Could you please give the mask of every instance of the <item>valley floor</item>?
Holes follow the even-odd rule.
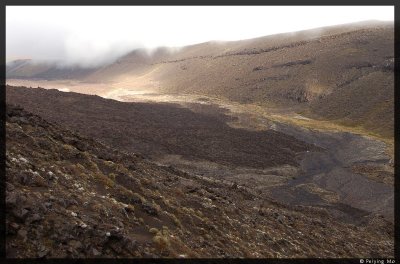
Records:
[[[93,90],[77,85],[51,83],[52,86],[62,91],[86,92],[97,94],[103,97],[124,102],[172,103],[196,113],[205,113],[213,118],[224,120],[232,128],[248,131],[273,131],[285,134],[316,148],[296,153],[295,159],[299,162],[299,166],[287,164],[266,167],[248,166],[244,164],[235,165],[202,159],[192,159],[181,155],[158,153],[150,156],[151,160],[163,166],[170,166],[206,179],[215,179],[243,187],[267,199],[272,199],[278,203],[290,206],[302,206],[326,209],[331,217],[344,223],[354,225],[365,225],[372,216],[380,216],[392,223],[394,222],[394,195],[393,140],[383,139],[373,135],[369,135],[361,129],[357,130],[323,121],[314,120],[301,115],[294,109],[280,109],[234,103],[218,98],[212,98],[201,95],[177,95],[116,88],[109,92],[105,85]],[[31,86],[49,87],[43,83],[31,84]],[[12,80],[8,84],[18,84]]]
[[[158,94],[150,93],[145,94],[120,89],[107,94],[106,97],[125,102],[160,102],[177,103],[194,111],[198,110],[198,104],[207,105],[216,105],[221,108],[229,110],[228,115],[232,116],[232,121],[228,123],[232,127],[258,131],[271,129],[294,137],[310,144],[321,147],[324,151],[302,153],[299,158],[301,166],[299,170],[285,166],[277,167],[266,170],[257,170],[242,167],[230,168],[224,167],[208,162],[195,162],[186,160],[179,156],[161,156],[158,161],[162,164],[173,165],[192,172],[214,177],[220,177],[257,190],[283,203],[322,207],[329,209],[333,214],[342,220],[356,223],[362,221],[363,217],[371,213],[378,213],[394,223],[394,192],[393,141],[378,138],[356,133],[349,128],[311,119],[298,114],[292,109],[263,108],[255,105],[243,105],[204,96]]]

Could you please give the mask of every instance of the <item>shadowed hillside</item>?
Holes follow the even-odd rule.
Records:
[[[203,113],[197,113],[173,104],[127,103],[102,98],[98,96],[84,95],[76,93],[66,93],[55,90],[49,90],[37,88],[33,89],[21,87],[7,87],[7,102],[20,105],[26,109],[47,119],[73,128],[88,136],[96,138],[112,146],[129,151],[136,151],[151,156],[171,154],[180,155],[192,160],[206,160],[232,166],[241,166],[257,168],[265,168],[273,166],[286,164],[297,166],[296,154],[310,150],[318,150],[318,148],[281,133],[272,130],[264,131],[251,131],[233,128],[225,124],[229,117],[223,114],[219,108],[206,105],[202,107]]]

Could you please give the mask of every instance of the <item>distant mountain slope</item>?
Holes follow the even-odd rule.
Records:
[[[11,73],[16,71],[25,65],[32,63],[30,59],[18,59],[20,60],[16,60],[8,62],[6,66],[6,71],[7,73]]]
[[[341,223],[332,218],[322,209],[314,209],[307,207],[284,206],[268,199],[260,199],[253,191],[243,187],[182,172],[171,167],[159,167],[137,155],[120,151],[71,131],[62,126],[51,123],[14,105],[7,105],[6,136],[6,249],[7,257],[15,258],[106,257],[175,257],[179,258],[198,257],[350,257],[393,257],[393,225],[378,217],[370,217],[360,226]]]
[[[76,66],[60,66],[54,62],[37,62],[30,60],[18,60],[7,63],[6,68],[6,78],[27,79],[43,79],[47,80],[70,79],[81,79],[85,78],[89,74],[95,72],[99,68],[88,68]]]
[[[117,62],[80,76],[83,81],[112,83],[134,89],[140,89],[136,81],[139,77],[150,81],[145,85],[152,85],[152,89],[162,93],[197,94],[218,97],[239,102],[281,107],[293,107],[314,118],[327,119],[350,126],[363,126],[366,130],[392,139],[394,126],[394,30],[393,23],[385,22],[371,21],[360,23],[341,25],[292,33],[275,35],[248,40],[228,42],[210,42],[184,47],[173,52],[167,49],[159,49],[152,56],[141,50],[137,50],[121,58]],[[23,71],[26,65],[12,72],[24,76]]]
[[[354,126],[362,126],[368,130],[387,137],[393,137],[394,123],[394,41],[393,26],[382,25],[378,27],[369,27],[335,35],[324,34],[320,37],[306,38],[295,36],[286,36],[282,42],[265,39],[247,43],[239,48],[224,52],[219,55],[202,58],[176,58],[153,65],[152,77],[160,83],[158,90],[174,93],[194,93],[220,97],[243,103],[254,103],[263,105],[284,107],[293,106],[303,108],[303,113],[315,117]]]

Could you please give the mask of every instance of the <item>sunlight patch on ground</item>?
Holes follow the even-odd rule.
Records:
[[[58,88],[57,90],[61,91],[62,92],[70,92],[70,89],[66,88]]]

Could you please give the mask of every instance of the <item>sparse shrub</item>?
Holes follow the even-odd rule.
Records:
[[[137,203],[142,204],[146,202],[146,199],[144,197],[137,193],[133,193],[130,198],[132,199],[130,199],[131,201],[129,202],[133,203]]]
[[[174,222],[174,224],[180,228],[182,228],[182,225],[180,221],[175,215],[171,214],[171,217]]]
[[[150,228],[149,232],[155,235],[156,234],[160,231],[156,228]]]
[[[85,168],[82,164],[78,163],[76,165],[77,168],[83,171],[85,171]]]
[[[91,160],[88,160],[88,166],[92,171],[96,172],[100,172],[100,171],[96,163]]]
[[[106,161],[108,160],[104,161],[103,161],[105,165],[106,165],[111,168],[115,168],[116,166],[114,162],[110,161]]]
[[[156,210],[158,212],[162,211],[161,210],[160,204],[159,206],[157,203],[155,203],[154,199],[152,202],[152,205]]]
[[[77,151],[76,148],[75,148],[72,146],[68,144],[63,144],[63,146],[62,144],[63,148],[69,152],[72,152]]]
[[[127,205],[129,206],[125,207],[126,212],[134,212],[134,208],[135,209],[133,205],[129,204]]]
[[[152,183],[151,180],[145,178],[141,178],[143,179],[140,179],[141,184],[145,186],[148,186]]]
[[[163,196],[161,197],[163,204],[164,202],[164,205],[168,207],[172,207],[169,199],[168,199]]]
[[[196,215],[196,214],[193,208],[183,207],[182,206],[182,210],[186,213],[190,215]]]
[[[177,188],[178,189],[174,189],[173,192],[175,197],[180,198],[185,197],[185,194],[181,189]]]
[[[160,192],[158,191],[160,190],[155,190],[153,193],[154,198],[157,199],[162,199],[163,198]]]
[[[81,179],[85,179],[89,177],[88,176],[86,173],[83,172],[79,174],[79,175]]]
[[[94,174],[95,178],[96,178],[102,183],[106,186],[110,187],[114,187],[115,186],[115,182],[108,177],[104,175],[100,172],[101,173],[96,173]]]
[[[107,176],[113,181],[115,181],[116,177],[116,174],[115,173],[111,173]]]
[[[170,245],[169,242],[168,238],[164,237],[166,236],[156,235],[155,237],[154,235],[153,242],[157,244],[157,245],[161,250],[165,250]]]
[[[92,210],[98,213],[100,213],[102,210],[102,206],[99,204],[93,204],[91,207]]]
[[[169,232],[168,227],[164,226],[163,226],[162,230],[157,232],[155,236],[153,237],[153,241],[160,250],[163,251],[169,249],[170,245],[169,236]]]
[[[75,164],[71,164],[73,165],[68,165],[64,167],[64,170],[67,172],[65,173],[72,174],[77,174],[79,172],[78,169]]]
[[[131,190],[129,190],[123,186],[121,185],[117,185],[116,188],[117,192],[122,196],[130,197],[134,194],[133,193]],[[129,203],[129,201],[124,201],[125,203]]]
[[[157,216],[159,214],[160,208],[157,204],[154,203],[154,200],[153,203],[146,202],[141,204],[141,207],[145,213],[146,212],[149,215],[153,216]]]
[[[130,174],[128,170],[122,165],[120,164],[116,164],[115,169],[116,171],[124,174]]]
[[[172,219],[174,223],[177,227],[182,228],[182,225],[179,219],[173,214],[166,211],[165,210],[165,214],[166,214]]]

